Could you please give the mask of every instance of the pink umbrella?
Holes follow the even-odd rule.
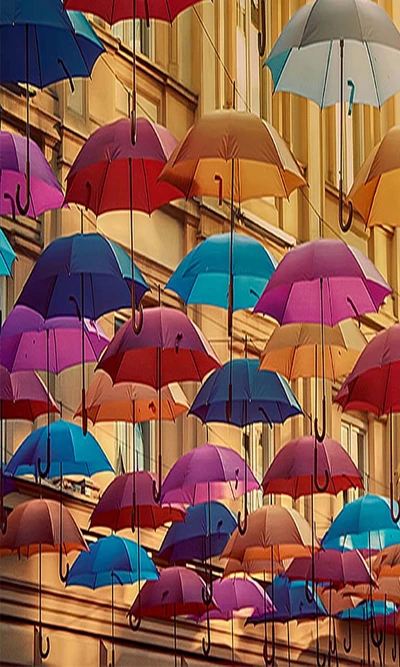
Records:
[[[334,401],[340,404],[344,411],[353,410],[366,410],[378,415],[389,414],[390,485],[390,496],[391,510],[393,521],[397,523],[400,518],[400,509],[396,512],[394,506],[393,461],[393,412],[400,412],[400,324],[396,324],[390,328],[379,333],[369,342],[360,356],[352,372],[344,382]]]
[[[10,215],[15,218],[16,210],[14,197],[17,187],[25,189],[25,169],[27,146],[27,138],[4,131],[0,131],[0,215]],[[28,217],[35,218],[44,212],[53,209],[62,208],[64,197],[60,186],[51,168],[40,149],[34,141],[29,140],[30,156],[30,189],[29,206],[26,213]]]
[[[277,454],[266,472],[262,483],[264,495],[273,494],[286,494],[296,499],[313,493],[313,475],[316,482],[317,488],[323,488],[326,493],[336,495],[341,491],[351,488],[364,488],[361,474],[344,448],[335,440],[328,438],[315,446],[315,437],[310,435],[301,437],[286,444]]]
[[[176,657],[176,616],[202,616],[209,608],[213,610],[217,607],[213,599],[208,607],[203,600],[206,585],[202,578],[194,571],[183,567],[171,567],[162,571],[157,581],[147,581],[128,612],[130,623],[132,623],[132,615],[137,619],[145,618],[174,619],[174,648]],[[210,629],[208,620],[207,626],[208,638],[208,645],[210,645]],[[203,637],[203,646],[205,642]]]
[[[112,340],[97,367],[108,373],[114,382],[135,382],[152,386],[158,390],[159,412],[159,421],[161,417],[161,388],[169,383],[188,381],[201,381],[205,375],[221,365],[211,346],[196,325],[181,311],[171,308],[158,307],[146,309],[143,315],[143,325],[139,334],[134,333],[130,322],[124,323]],[[162,450],[161,427],[159,422],[158,491],[154,489],[156,502],[160,499],[162,476]]]

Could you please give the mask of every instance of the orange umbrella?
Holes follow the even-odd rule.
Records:
[[[39,647],[40,655],[44,660],[50,653],[50,639],[46,636],[46,648],[43,649],[41,587],[42,583],[42,552],[59,552],[59,561],[60,573],[62,573],[62,553],[67,554],[72,551],[88,550],[85,540],[75,520],[67,508],[55,501],[40,498],[25,502],[15,507],[8,517],[7,531],[4,535],[0,534],[0,556],[6,556],[12,554],[29,557],[35,554],[39,554]]]
[[[272,564],[274,571],[274,575],[281,574],[285,571],[283,564],[275,559],[273,561],[269,558],[262,560],[254,560],[246,559],[244,562],[233,558],[229,558],[226,563],[223,574],[223,578],[227,577],[234,574],[236,575],[241,573],[244,575],[254,576],[272,572]]]
[[[158,392],[151,386],[132,383],[120,383],[113,385],[110,375],[99,370],[87,391],[86,398],[88,417],[94,425],[98,422],[117,421],[136,423],[159,419]],[[174,383],[161,388],[161,419],[174,421],[179,415],[188,411],[189,404],[183,391],[178,384]],[[73,417],[82,416],[82,405],[80,405]]]
[[[393,226],[400,226],[400,125],[390,129],[380,142],[371,152],[361,167],[355,179],[347,199],[361,215],[367,226],[387,224]]]
[[[391,601],[397,605],[400,604],[400,581],[399,577],[390,576],[388,577],[380,577],[377,581],[376,585],[372,590],[372,599],[376,600]],[[361,584],[362,585],[350,586],[345,586],[342,590],[344,596],[350,596],[365,600],[371,599],[371,590],[369,585]]]
[[[300,323],[287,325],[275,329],[268,341],[261,356],[260,369],[278,372],[285,376],[288,380],[311,377],[322,377],[322,353],[320,325],[309,323]],[[325,351],[324,357],[325,369],[325,377],[335,381],[339,378],[350,373],[367,341],[355,323],[351,320],[346,320],[333,327],[327,327],[324,333]]]
[[[372,568],[374,573],[381,578],[386,577],[400,577],[400,544],[396,544],[381,551],[374,560],[373,566]]]

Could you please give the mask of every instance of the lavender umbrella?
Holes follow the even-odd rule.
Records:
[[[45,320],[41,314],[25,306],[16,305],[4,322],[0,337],[0,364],[7,368],[10,372],[25,370],[42,370],[57,374],[70,367],[81,363],[82,359],[81,332],[81,321],[76,317],[57,317]],[[92,320],[84,319],[84,356],[86,362],[93,362],[98,360],[109,341],[101,327]]]
[[[23,189],[25,185],[25,169],[27,146],[26,138],[4,131],[0,131],[0,215],[9,215],[15,218],[16,212],[14,197],[17,186]],[[40,149],[34,141],[29,140],[30,148],[30,190],[29,207],[26,214],[28,217],[35,218],[46,211],[63,207],[64,196],[60,186],[51,168]]]

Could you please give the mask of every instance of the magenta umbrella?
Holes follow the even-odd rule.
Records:
[[[202,578],[194,571],[183,567],[171,567],[162,571],[157,581],[147,581],[128,612],[130,624],[133,616],[137,619],[145,618],[174,619],[174,647],[176,659],[176,616],[202,616],[209,608],[203,601],[206,585]],[[210,643],[210,629],[208,620],[207,628],[208,636],[208,643]],[[210,604],[210,609],[215,609],[216,605],[213,599]]]
[[[201,331],[183,312],[172,308],[159,307],[145,309],[143,315],[143,325],[138,335],[134,332],[129,321],[120,328],[110,343],[97,366],[110,375],[113,383],[124,382],[133,382],[150,385],[158,390],[159,411],[158,444],[158,492],[154,487],[155,499],[159,502],[162,482],[162,440],[161,415],[162,387],[173,382],[200,381],[210,372],[221,365],[214,351]]]
[[[378,416],[389,414],[390,487],[390,502],[393,521],[397,523],[400,518],[400,510],[395,511],[394,495],[393,472],[393,413],[400,413],[400,324],[396,324],[391,327],[377,334],[368,344],[360,356],[353,370],[345,381],[334,400],[341,406],[344,411],[355,410],[364,410],[372,412]]]
[[[25,188],[25,169],[27,146],[26,138],[3,130],[0,133],[0,215],[16,216],[16,207],[14,198],[17,186],[23,189]],[[26,214],[28,217],[35,218],[46,211],[63,207],[64,197],[61,188],[50,166],[40,149],[34,141],[29,140],[30,150],[30,192],[29,207]]]

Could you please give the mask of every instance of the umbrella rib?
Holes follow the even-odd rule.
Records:
[[[378,88],[375,70],[373,64],[373,60],[372,60],[368,42],[365,42],[365,46],[368,56],[370,64],[372,74],[375,88],[378,104],[379,110],[382,106],[381,102]]]
[[[142,168],[146,194],[147,204],[147,212],[150,216],[152,211],[151,209],[151,205],[149,195],[147,179],[145,165],[144,159],[142,157],[141,162]]]
[[[332,45],[333,40],[331,40],[329,44],[329,48],[327,56],[326,63],[324,78],[323,86],[322,90],[321,101],[320,107],[323,108],[326,91],[329,70],[331,61]]]

